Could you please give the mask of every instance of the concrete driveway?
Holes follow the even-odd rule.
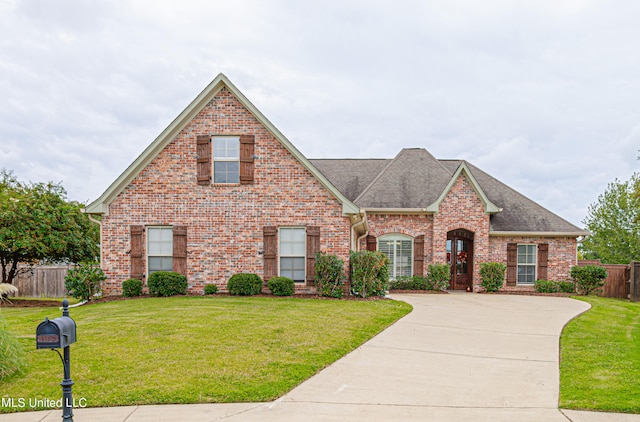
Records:
[[[564,324],[589,308],[587,303],[566,298],[453,293],[445,295],[394,295],[395,299],[406,301],[414,306],[413,312],[370,341],[276,401],[266,403],[141,406],[101,409],[74,409],[76,421],[125,421],[130,422],[182,420],[189,421],[282,421],[404,421],[559,421],[640,421],[639,415],[619,415],[558,410],[559,370],[559,335]],[[0,421],[60,421],[61,411],[54,411],[0,416]]]

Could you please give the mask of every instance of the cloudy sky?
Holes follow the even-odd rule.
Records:
[[[0,0],[0,168],[11,169],[20,180],[62,182],[70,199],[89,202],[97,198],[218,73],[223,72],[308,158],[392,158],[404,147],[424,147],[438,158],[465,159],[580,227],[589,207],[615,178],[625,182],[640,166],[640,2],[611,0],[355,1],[180,0],[111,1],[95,0]]]

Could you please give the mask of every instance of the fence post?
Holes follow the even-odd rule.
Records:
[[[632,302],[636,302],[640,301],[640,262],[636,261],[631,261],[630,280],[630,299]]]

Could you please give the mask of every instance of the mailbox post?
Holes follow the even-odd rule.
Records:
[[[70,345],[76,341],[76,325],[74,320],[69,317],[68,300],[64,299],[62,303],[63,307],[62,317],[50,320],[46,317],[45,321],[39,324],[36,331],[36,348],[39,349],[43,348],[55,350],[62,359],[64,370],[64,377],[61,383],[63,396],[63,421],[68,421],[73,422],[73,414],[72,409],[73,405],[72,390],[73,382],[70,375]],[[63,348],[63,355],[61,355],[57,348]]]

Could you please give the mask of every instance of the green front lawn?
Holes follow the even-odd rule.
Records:
[[[560,408],[640,413],[640,303],[595,297],[579,298],[590,303],[592,308],[568,324],[565,328],[561,337],[560,392]]]
[[[411,310],[410,305],[390,300],[358,301],[342,300],[216,297],[176,297],[172,298],[151,298],[111,302],[72,308],[70,314],[77,324],[78,341],[71,348],[71,376],[74,382],[73,393],[75,399],[84,399],[89,407],[160,403],[248,402],[273,400],[365,342]],[[35,350],[35,329],[47,315],[50,319],[61,315],[57,308],[3,308],[2,313],[12,331],[27,351],[28,369],[26,374],[2,381],[0,397],[28,400],[49,398],[56,401],[61,395],[62,364],[57,354],[49,350]],[[0,407],[0,412],[37,409]]]

